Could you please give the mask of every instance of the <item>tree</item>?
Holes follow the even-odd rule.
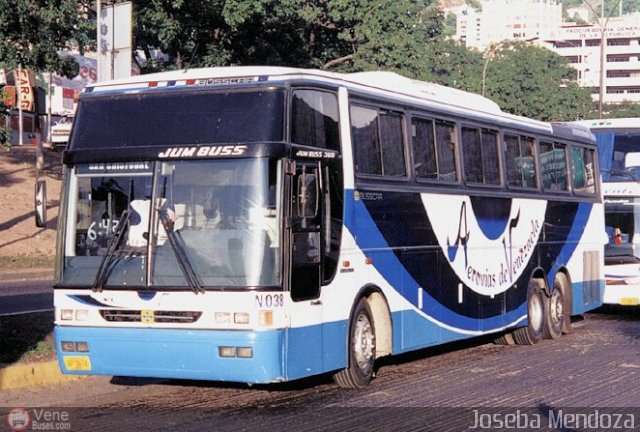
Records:
[[[433,42],[428,46],[429,50],[428,60],[423,66],[423,70],[419,77],[421,80],[430,81],[439,84],[452,87],[471,92],[477,93],[481,93],[482,72],[484,61],[481,53],[475,49],[470,49],[458,42],[447,39]]]
[[[0,68],[14,69],[20,66],[35,72],[54,72],[62,76],[72,77],[78,74],[78,66],[72,57],[60,57],[57,50],[68,48],[71,42],[81,50],[89,39],[88,34],[92,27],[95,35],[95,26],[86,23],[90,20],[82,20],[80,16],[89,14],[88,0],[77,1],[67,0],[0,0],[0,39],[4,41],[0,46]],[[8,146],[10,138],[6,131],[0,134],[0,144]],[[0,107],[0,124],[4,124],[4,117],[9,114],[3,103]]]
[[[136,45],[146,49],[154,46],[167,54],[169,59],[166,64],[150,66],[158,68],[259,64],[322,68],[344,71],[368,70],[382,68],[401,71],[415,76],[424,62],[428,43],[440,37],[443,30],[443,18],[435,0],[380,0],[373,9],[369,0],[319,0],[312,2],[305,0],[231,0],[197,1],[139,0],[134,3],[134,37]]]
[[[494,100],[507,112],[546,121],[565,121],[588,117],[593,107],[589,90],[578,86],[575,80],[576,71],[568,65],[568,61],[561,56],[547,49],[520,42],[502,43],[493,60],[488,63],[486,79],[486,96]]]
[[[38,72],[54,72],[60,75],[71,77],[76,76],[78,67],[72,58],[61,57],[57,54],[58,50],[69,48],[72,42],[82,50],[89,37],[87,33],[92,28],[80,17],[89,13],[88,0],[77,1],[67,0],[0,0],[0,38],[4,41],[0,46],[0,67],[15,68],[19,66]]]
[[[606,106],[606,118],[636,118],[640,117],[640,104],[626,101],[620,104],[610,104]]]

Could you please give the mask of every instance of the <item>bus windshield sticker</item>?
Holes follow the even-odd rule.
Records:
[[[111,163],[99,163],[81,164],[76,167],[76,173],[80,175],[93,174],[91,175],[102,174],[110,174],[108,175],[127,173],[152,173],[152,164],[149,162],[113,162]]]
[[[158,158],[162,159],[171,158],[182,158],[207,157],[242,156],[247,150],[247,145],[231,145],[229,146],[211,146],[189,147],[171,147],[162,152],[158,153]]]

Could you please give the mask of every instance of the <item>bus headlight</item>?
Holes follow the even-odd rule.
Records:
[[[236,353],[237,357],[242,358],[252,358],[253,356],[253,349],[250,347],[237,347],[236,349]]]
[[[84,309],[82,310],[76,310],[75,313],[75,319],[78,321],[86,321],[89,315],[88,310]]]
[[[230,323],[230,313],[228,312],[216,312],[215,315],[215,321],[217,324]]]
[[[250,320],[249,315],[248,313],[240,313],[236,312],[235,314],[234,312],[234,323],[237,324],[249,324]]]
[[[87,342],[61,341],[61,350],[64,352],[85,352],[83,353],[89,352],[89,347]]]
[[[60,319],[64,321],[74,321],[72,320],[81,321],[86,321],[89,315],[89,311],[85,309],[73,310],[75,309],[60,309]]]
[[[229,358],[253,358],[253,347],[228,347],[219,346],[218,349],[220,357]]]
[[[219,347],[219,356],[222,357],[230,358],[232,357],[236,357],[236,348],[234,347],[221,347],[223,346]]]

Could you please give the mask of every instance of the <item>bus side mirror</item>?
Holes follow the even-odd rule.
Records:
[[[47,222],[46,213],[46,180],[37,180],[35,186],[35,225],[40,228],[45,227]]]
[[[625,155],[625,160],[624,162],[625,168],[635,168],[640,167],[640,152],[630,152]]]

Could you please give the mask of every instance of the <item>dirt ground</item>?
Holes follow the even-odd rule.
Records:
[[[45,168],[41,172],[41,177],[47,181],[47,223],[45,228],[36,228],[34,207],[36,172],[36,148],[30,145],[15,146],[8,150],[0,148],[0,272],[7,269],[30,267],[52,267],[55,252],[56,232],[62,168],[61,161],[62,153],[44,149]]]

